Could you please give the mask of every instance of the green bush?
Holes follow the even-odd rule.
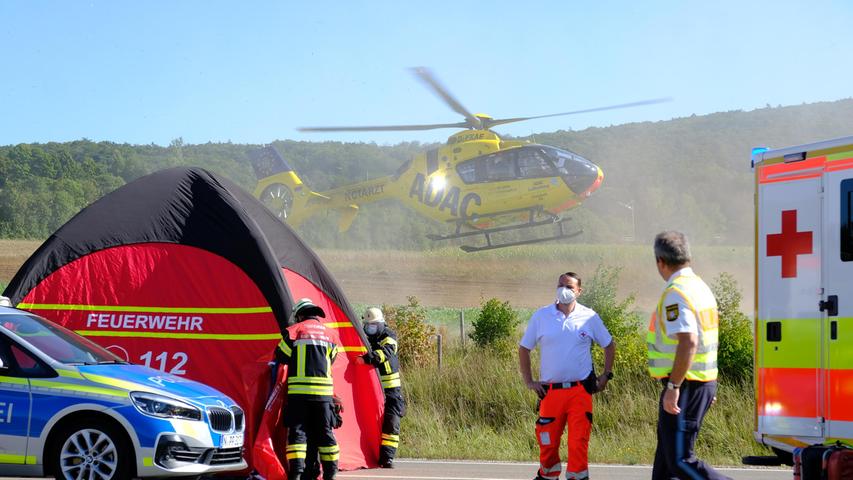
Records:
[[[616,343],[617,348],[615,368],[621,376],[626,373],[644,374],[646,369],[647,353],[641,317],[634,309],[635,295],[631,294],[627,297],[620,300],[617,293],[621,268],[601,265],[596,270],[592,279],[582,284],[583,291],[578,301],[598,313]],[[601,365],[602,352],[596,349],[593,354],[597,364]]]
[[[502,302],[496,298],[492,298],[482,303],[480,312],[477,318],[472,322],[474,331],[468,335],[479,347],[492,349],[499,352],[504,353],[511,351],[513,344],[512,338],[519,323],[518,314],[513,310],[508,301]]]
[[[508,360],[490,349],[464,348],[459,342],[448,344],[440,372],[432,365],[407,369],[403,384],[409,411],[403,419],[400,456],[445,459],[450,458],[533,462],[539,457],[534,425],[538,417],[535,393],[526,388],[520,377],[517,359]],[[589,451],[590,461],[635,464],[649,464],[654,457],[656,420],[660,385],[646,375],[617,375],[604,392],[594,396],[594,419]],[[696,446],[697,455],[710,462],[731,465],[739,464],[742,455],[769,455],[768,450],[753,441],[753,390],[723,381],[718,390],[718,401],[705,418],[702,432]],[[534,354],[534,371],[538,368]]]
[[[424,366],[435,362],[435,356],[431,338],[435,333],[435,328],[426,322],[426,311],[415,296],[408,296],[408,305],[400,306],[383,305],[382,309],[388,326],[396,331],[398,336],[398,355],[402,368],[413,366]]]
[[[739,309],[742,297],[738,284],[732,275],[726,272],[722,272],[715,278],[711,287],[718,303],[720,323],[719,328],[718,365],[721,378],[735,382],[751,383],[753,372],[753,329],[750,319]]]

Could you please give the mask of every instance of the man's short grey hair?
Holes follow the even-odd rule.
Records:
[[[656,259],[661,259],[666,265],[673,266],[679,266],[687,264],[691,261],[691,256],[690,249],[686,235],[677,231],[667,231],[658,234],[655,238],[654,245],[654,251]]]

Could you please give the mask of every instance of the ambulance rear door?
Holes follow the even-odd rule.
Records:
[[[758,280],[757,355],[756,359],[758,434],[820,439],[823,435],[822,340],[823,334],[818,304],[821,299],[821,214],[822,162],[793,156],[793,160],[758,166],[757,271]]]
[[[825,246],[824,267],[825,289],[822,301],[825,336],[825,395],[827,438],[847,440],[853,439],[853,354],[853,274],[853,150],[834,155],[828,155],[825,169],[824,222]]]

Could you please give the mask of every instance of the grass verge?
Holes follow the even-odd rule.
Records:
[[[536,397],[522,383],[515,358],[476,348],[469,344],[465,349],[457,342],[446,347],[441,371],[434,366],[411,368],[403,373],[403,386],[408,404],[408,415],[403,419],[400,454],[408,457],[533,461],[538,460],[538,449],[534,434]],[[634,464],[650,464],[654,456],[659,385],[641,373],[615,372],[617,376],[605,392],[596,395],[594,401],[594,424],[589,454],[591,462]],[[697,444],[697,455],[712,464],[739,465],[741,456],[769,454],[752,440],[753,416],[753,391],[751,386],[722,382],[719,387],[717,403],[708,414]]]

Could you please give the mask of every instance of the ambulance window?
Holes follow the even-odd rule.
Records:
[[[841,203],[840,208],[841,215],[840,222],[840,257],[843,262],[853,261],[853,215],[853,185],[853,179],[846,179],[841,182],[840,191],[840,199]]]

